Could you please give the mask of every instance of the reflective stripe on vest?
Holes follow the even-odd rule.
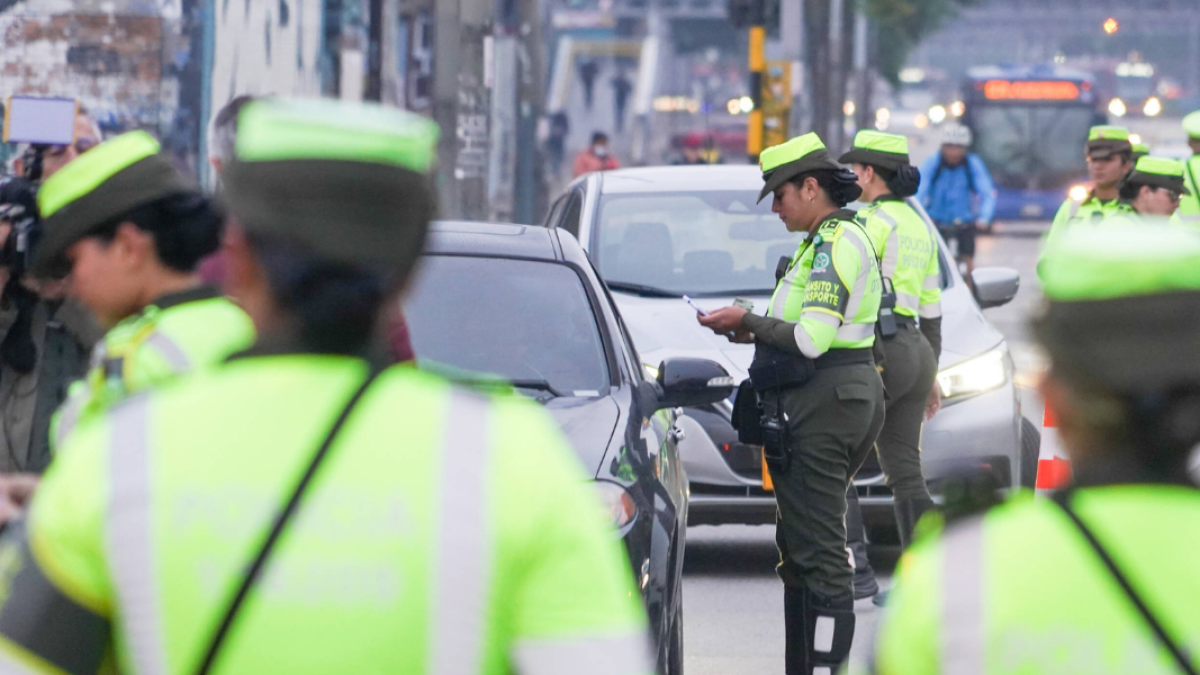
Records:
[[[899,257],[899,234],[897,221],[881,206],[873,211],[872,215],[877,216],[889,226],[889,233],[885,243],[885,253],[881,263],[881,276],[886,279],[894,279]]]
[[[78,424],[88,400],[86,393],[79,393],[69,397],[60,410],[57,425],[54,431],[54,436],[53,440],[55,448],[61,448],[65,440]]]
[[[860,255],[860,267],[858,276],[854,281],[843,319],[844,325],[848,326],[856,317],[867,289],[867,284],[873,270],[877,269],[878,261],[871,246],[869,236],[861,226],[855,223],[854,227],[858,230],[855,236],[842,235],[841,239],[850,241],[858,251]],[[873,326],[875,317],[871,316],[871,324],[858,324]],[[834,339],[841,339],[839,329],[839,337]],[[873,328],[869,332],[873,333]]]
[[[187,354],[177,342],[161,331],[155,331],[144,340],[143,345],[151,347],[159,354],[173,371],[181,374],[190,370],[192,366],[191,361]]]
[[[490,469],[490,409],[485,399],[459,391],[453,391],[444,424],[446,435],[440,458],[440,477],[439,527],[433,597],[433,617],[430,628],[429,674],[434,675],[481,672],[483,664],[491,566],[489,527],[486,510],[486,477]],[[477,455],[470,461],[462,461],[462,449],[477,449]]]
[[[490,530],[487,514],[486,478],[490,469],[490,407],[485,398],[454,390],[446,407],[445,438],[440,453],[439,520],[433,596],[435,600],[430,628],[429,674],[438,675],[480,672],[483,667],[488,614],[490,572],[492,568]],[[163,616],[153,549],[150,440],[150,394],[130,398],[111,418],[110,502],[108,516],[108,546],[121,631],[129,646],[137,675],[167,674]],[[474,450],[472,461],[461,461],[463,447]],[[530,653],[536,661],[537,648]]]
[[[920,305],[920,299],[918,296],[905,293],[897,293],[897,307],[908,309],[914,312],[918,312]]]
[[[936,319],[942,316],[941,302],[921,305],[918,312],[921,318]]]
[[[557,675],[563,673],[575,675],[643,675],[649,671],[647,660],[640,655],[649,655],[649,646],[643,633],[638,632],[601,638],[586,638],[555,640],[530,640],[519,643],[515,649],[515,661],[520,675]]]
[[[149,447],[150,397],[143,395],[131,399],[111,418],[110,499],[108,517],[108,545],[116,599],[123,634],[129,646],[135,672],[139,675],[165,675],[167,671],[162,613],[158,594],[157,573],[153,552]]]
[[[985,672],[984,604],[983,591],[983,518],[979,517],[956,525],[945,534],[942,543],[943,550],[942,577],[941,658],[943,675],[977,675]]]
[[[799,249],[794,256],[790,268],[777,285],[777,292],[769,310],[768,316],[783,320],[789,294],[794,288],[794,281],[802,266],[799,260],[804,256]],[[801,245],[807,247],[808,242]]]

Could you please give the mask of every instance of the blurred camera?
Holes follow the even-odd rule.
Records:
[[[0,249],[0,266],[8,269],[14,278],[24,275],[31,269],[37,245],[42,237],[42,226],[37,207],[35,183],[23,178],[9,177],[0,180],[0,222],[10,223],[11,228]]]

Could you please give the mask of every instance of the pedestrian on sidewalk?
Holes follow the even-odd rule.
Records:
[[[574,161],[573,177],[576,178],[587,173],[616,169],[620,167],[618,160],[612,155],[609,145],[609,139],[606,133],[599,131],[593,133],[591,145],[577,154]]]

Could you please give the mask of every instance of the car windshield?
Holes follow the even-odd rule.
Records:
[[[606,195],[601,198],[591,254],[601,274],[615,290],[635,290],[701,297],[770,294],[775,285],[775,271],[781,257],[793,257],[800,243],[801,236],[788,232],[778,217],[772,213],[770,198],[756,205],[757,191],[724,191]]]
[[[1090,127],[1094,121],[1094,111],[1086,107],[1042,106],[1004,106],[982,106],[975,110],[975,151],[982,157],[998,185],[1015,189],[1050,189],[1063,187],[1087,173],[1082,149]]]
[[[578,274],[571,268],[557,263],[507,259],[454,256],[426,256],[404,307],[415,354],[421,362],[432,361],[474,373],[494,375],[554,395],[595,396],[609,388],[610,378],[605,352],[591,301]]]

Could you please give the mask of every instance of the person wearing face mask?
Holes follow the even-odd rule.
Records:
[[[254,327],[247,314],[213,288],[204,286],[195,271],[200,260],[218,248],[223,219],[212,203],[178,172],[155,140],[143,132],[129,132],[97,146],[46,181],[38,195],[38,206],[45,223],[45,236],[34,263],[35,276],[69,277],[69,293],[88,307],[107,331],[95,349],[87,377],[73,385],[52,426],[52,447],[58,448],[82,418],[102,412],[127,396],[209,366],[248,346],[254,339]]]
[[[866,130],[857,133],[851,150],[838,160],[852,166],[862,190],[861,200],[870,204],[858,214],[881,258],[884,298],[879,326],[885,358],[882,371],[883,383],[889,395],[884,426],[876,446],[887,486],[893,491],[895,516],[902,548],[910,546],[915,525],[924,512],[934,507],[921,469],[920,444],[922,422],[940,408],[939,390],[934,386],[941,343],[940,266],[936,233],[904,199],[915,194],[922,176],[909,162],[907,138],[899,135]],[[853,499],[849,508],[857,509],[857,499]],[[876,595],[876,604],[881,604],[883,595]]]
[[[846,494],[850,480],[870,451],[884,423],[884,391],[873,353],[883,283],[869,234],[845,206],[862,194],[854,174],[835,163],[817,134],[809,133],[765,150],[760,156],[765,185],[759,197],[774,196],[773,208],[788,231],[806,234],[806,239],[781,275],[765,317],[733,305],[697,318],[701,324],[735,342],[756,344],[749,382],[739,389],[735,413],[741,440],[763,446],[778,505],[777,542],[780,553],[779,574],[785,585],[786,674],[797,675],[836,671],[849,654],[854,631],[853,571],[846,546]]]
[[[574,161],[573,174],[575,178],[588,173],[616,169],[620,167],[619,162],[611,154],[608,136],[603,132],[597,131],[593,134],[591,145],[577,154]]]
[[[1119,201],[1118,212],[1109,219],[1127,219],[1129,215],[1170,217],[1175,215],[1180,205],[1181,198],[1192,194],[1185,184],[1183,162],[1169,158],[1147,156],[1138,160],[1133,171],[1118,186]]]

